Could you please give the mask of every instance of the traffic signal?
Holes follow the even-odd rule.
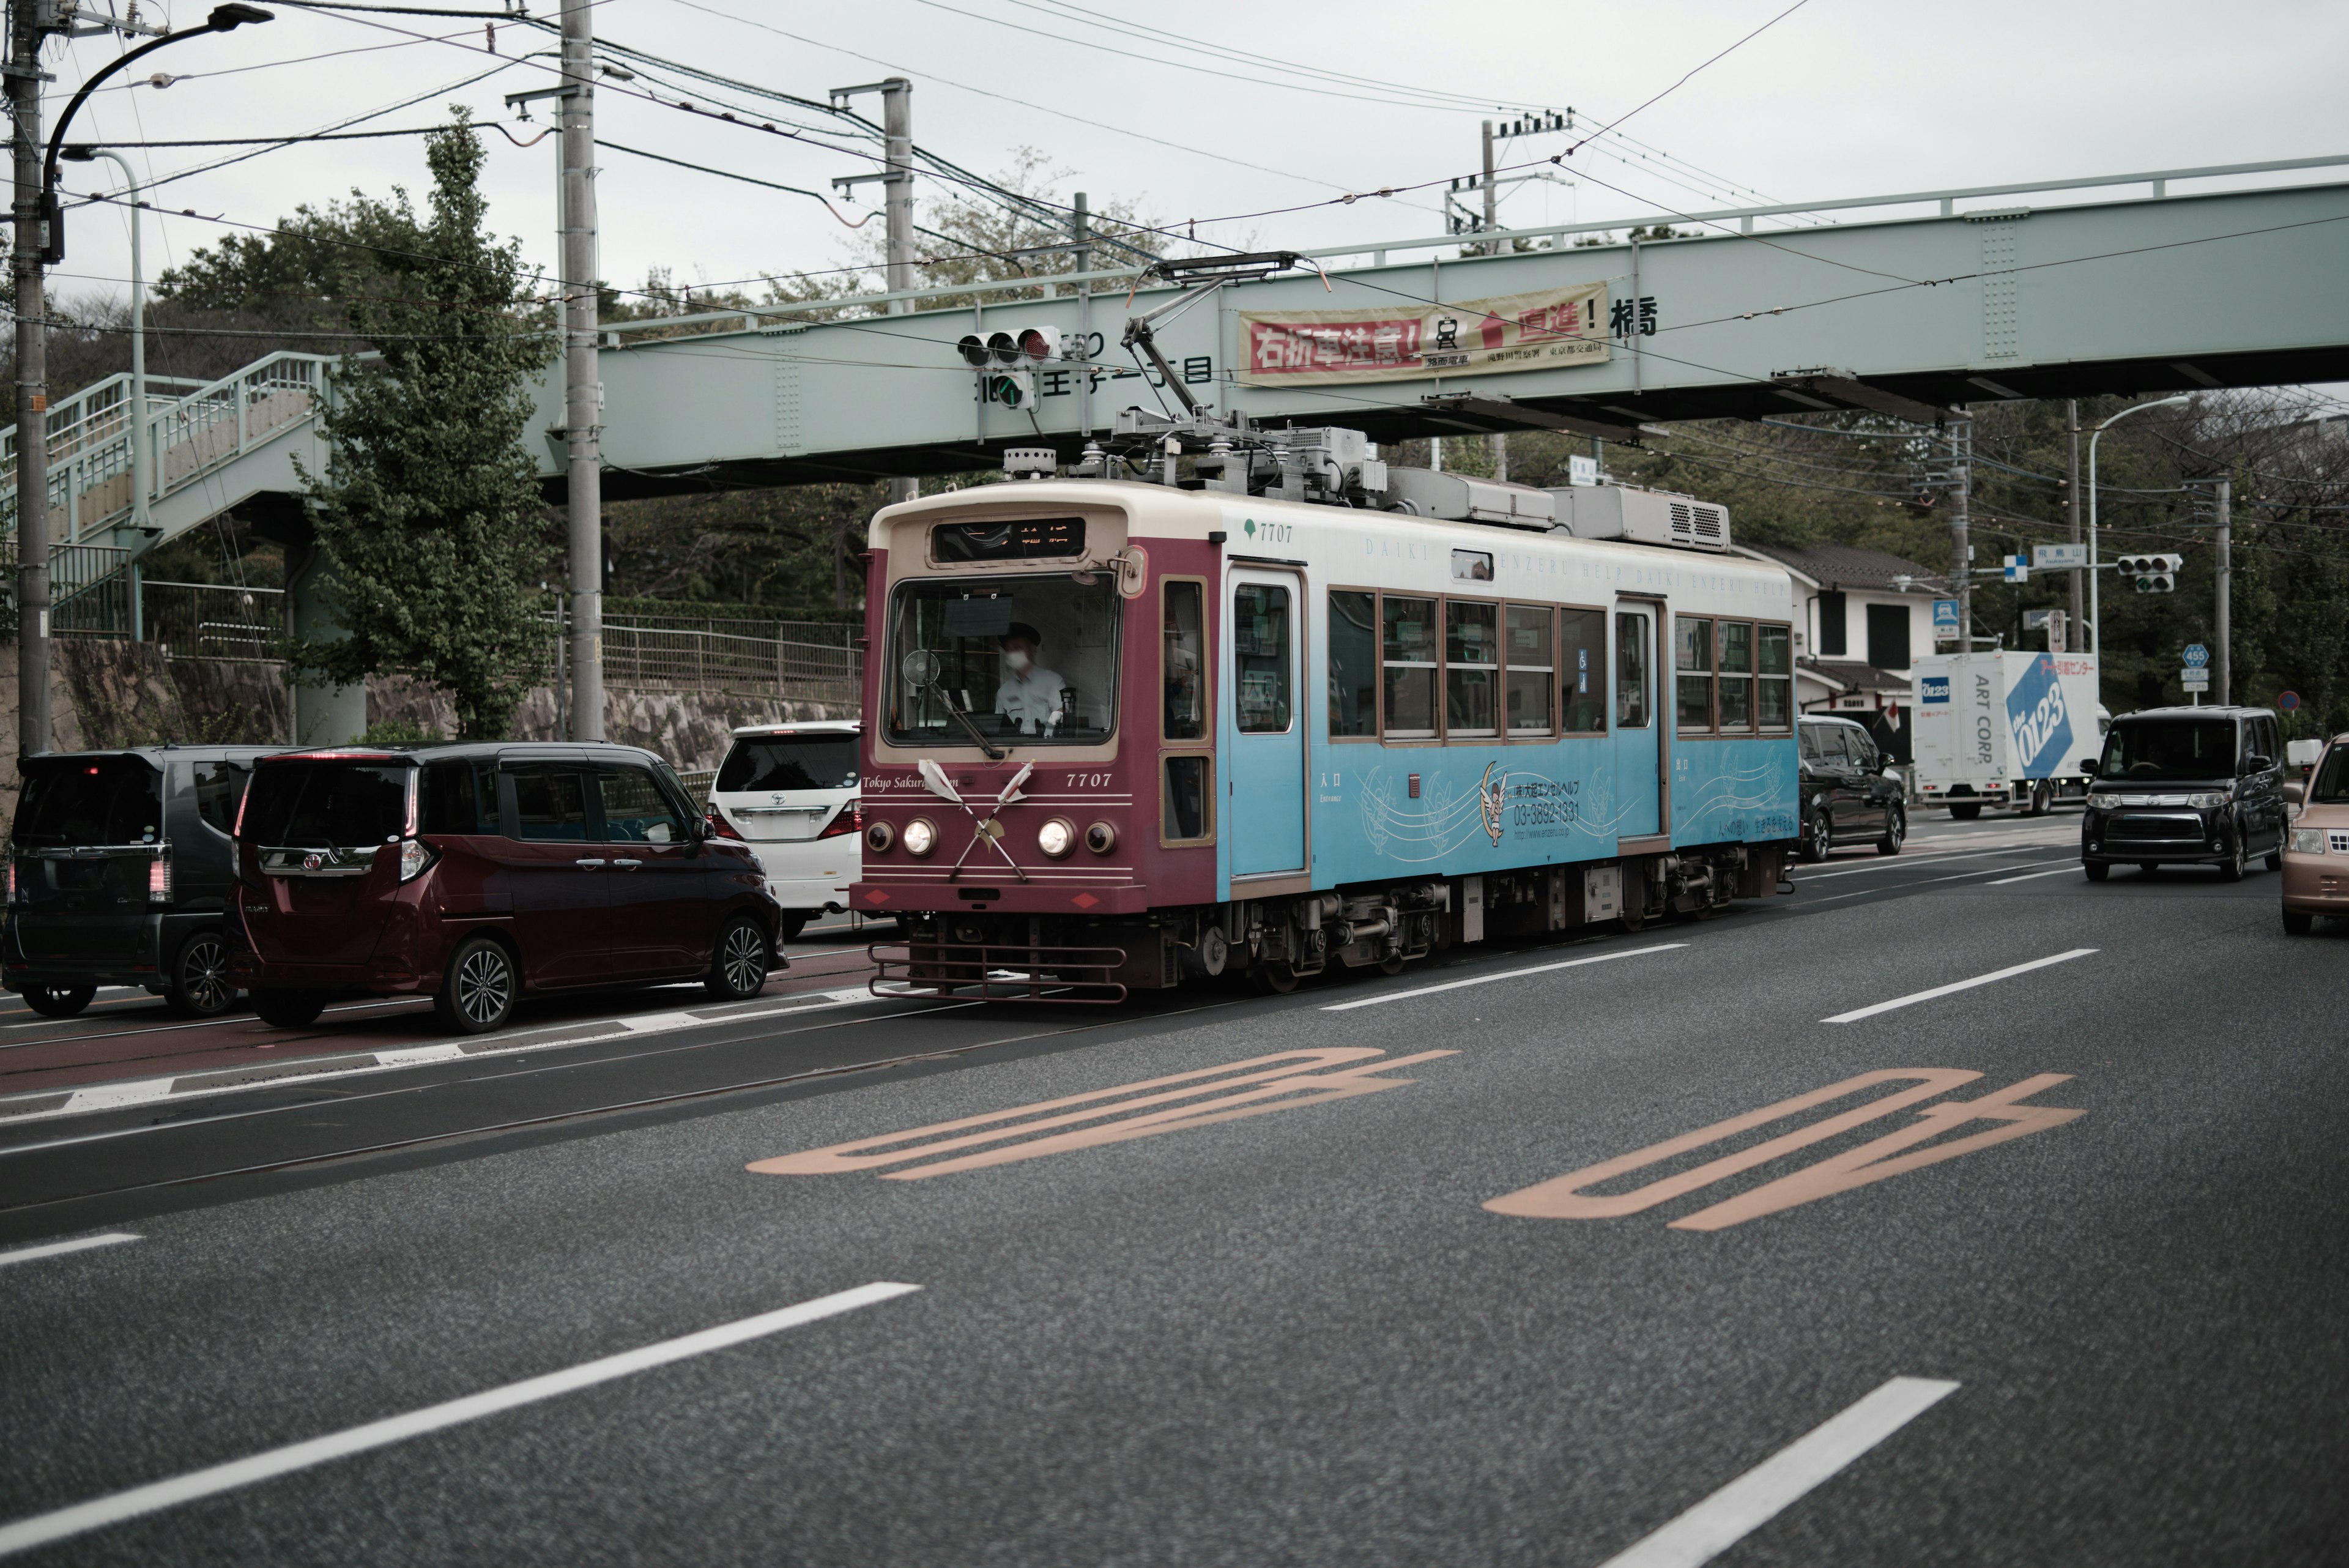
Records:
[[[1030,408],[1036,400],[1034,367],[1061,355],[1063,347],[1057,330],[1031,327],[1018,332],[998,331],[982,338],[978,333],[967,334],[957,343],[958,354],[978,373],[978,398],[1015,410]]]
[[[2182,556],[2170,554],[2117,557],[2116,566],[2123,579],[2133,582],[2136,591],[2141,593],[2168,593],[2176,590],[2178,574],[2182,566]]]

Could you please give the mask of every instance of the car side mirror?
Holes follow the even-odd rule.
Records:
[[[2304,801],[2306,786],[2304,782],[2300,780],[2288,780],[2282,787],[2282,793],[2284,799],[2296,806]]]
[[[2248,759],[2247,767],[2250,772],[2261,773],[2268,771],[2274,765],[2272,759],[2261,754],[2255,754]]]
[[[2085,757],[2079,760],[2079,768],[2084,774],[2091,778],[2096,777],[2098,771],[2099,759],[2095,757]]]

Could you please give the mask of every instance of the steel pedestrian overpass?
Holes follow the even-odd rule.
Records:
[[[1380,440],[1538,427],[1636,441],[1677,421],[1860,408],[1924,421],[1968,402],[2349,380],[2349,155],[1989,186],[1404,240],[1304,254],[1311,268],[1227,286],[1156,327],[1158,347],[1192,397],[1260,422],[1348,425]],[[601,332],[607,498],[969,471],[998,462],[1005,447],[1050,445],[1069,460],[1125,405],[1171,406],[1175,392],[1118,347],[1126,319],[1169,302],[1174,286],[1121,267],[1038,281],[942,287],[606,325]],[[146,409],[133,410],[129,376],[113,376],[53,403],[47,414],[56,627],[140,636],[139,560],[156,546],[233,510],[286,542],[292,562],[307,544],[296,465],[324,469],[316,411],[333,394],[335,360],[283,352],[204,386],[150,378]],[[1034,367],[1023,407],[993,403],[957,347],[962,338],[1035,328],[1068,351]],[[552,501],[564,494],[560,379],[541,385],[528,441]],[[133,522],[131,441],[149,443],[147,524]],[[305,628],[316,623],[297,563],[290,613]],[[1675,237],[1630,243],[1614,234],[1671,224]],[[13,488],[0,480],[0,526],[14,532]],[[0,468],[13,472],[17,431],[0,431]],[[1464,243],[1499,244],[1501,254],[1461,254]]]

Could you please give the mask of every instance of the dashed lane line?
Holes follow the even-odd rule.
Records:
[[[0,1555],[8,1555],[281,1477],[771,1335],[916,1292],[920,1286],[882,1281],[445,1402],[0,1526]]]
[[[704,1016],[680,1011],[598,1022],[590,1031],[544,1040],[532,1036],[572,1025],[558,1024],[466,1046],[451,1043],[305,1059],[291,1058],[252,1067],[221,1068],[174,1075],[0,1096],[0,1127],[149,1103],[231,1093],[297,1079],[305,1083],[391,1071],[459,1059],[523,1054],[693,1027],[792,1016],[884,1001],[861,989],[805,994],[768,1008]],[[18,1151],[0,1147],[0,1156]]]
[[[2017,854],[2052,846],[2063,840],[2021,842],[1956,853],[1931,853],[1880,857],[1868,863],[1833,871],[1806,872],[1789,877],[1798,886],[1809,882],[1868,873],[1897,870],[1920,865],[1930,867],[1948,862],[2005,854]]]
[[[2078,872],[2081,868],[2079,863],[2072,862],[2046,870],[2033,872],[2019,876],[2010,877],[1989,882],[1985,886],[1996,887],[2072,872]]]
[[[0,1267],[140,1241],[143,1238],[137,1233],[115,1231],[20,1248],[0,1252]]]
[[[1863,1398],[1606,1563],[1600,1568],[1699,1568],[1857,1460],[1960,1386],[1953,1381],[1901,1376],[1890,1379]]]
[[[1824,903],[1860,897],[1896,892],[1957,880],[1992,876],[2000,872],[2015,870],[2016,866],[1984,867],[1941,877],[1927,877],[1884,887],[1867,888],[1807,900],[1802,907],[1814,908]],[[2019,864],[2026,866],[2042,864],[2036,861],[2023,861]],[[2076,858],[2068,864],[2076,867]]]
[[[1582,966],[1687,948],[1688,943],[1677,942],[1599,954],[1421,987],[1323,1006],[1320,1011],[1347,1011]]]
[[[1995,982],[2019,975],[2092,955],[2100,950],[2084,948],[2055,954],[1837,1014],[1820,1020],[1826,1024],[1850,1023]]]

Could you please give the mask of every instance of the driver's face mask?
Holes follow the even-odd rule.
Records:
[[[1005,652],[1004,660],[1006,667],[1015,672],[1024,672],[1030,668],[1031,662],[1030,657],[1026,652],[1017,649]]]

